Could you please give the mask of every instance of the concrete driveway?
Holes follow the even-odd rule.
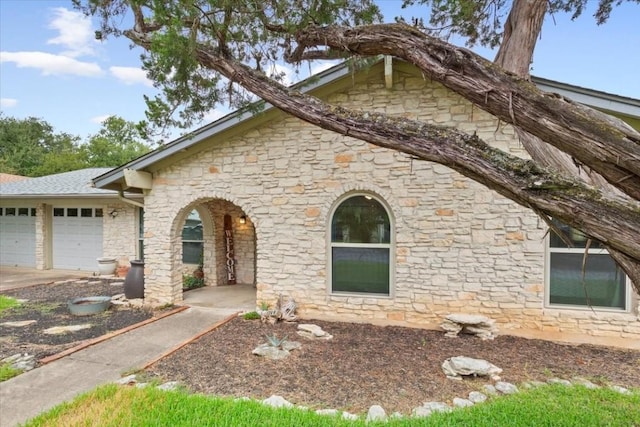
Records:
[[[55,269],[45,270],[38,270],[33,268],[0,266],[0,292],[12,289],[20,288],[40,284],[44,284],[71,279],[78,279],[92,276],[94,272],[87,272],[75,270],[59,270]]]

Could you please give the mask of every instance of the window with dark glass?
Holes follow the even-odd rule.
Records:
[[[193,210],[188,216],[185,222],[182,233],[183,257],[183,263],[190,264],[199,264],[202,255],[203,247],[203,230],[201,218],[196,210]]]
[[[386,295],[390,294],[390,274],[391,230],[389,216],[386,210],[381,203],[371,196],[367,195],[356,195],[344,200],[337,208],[332,216],[331,227],[331,288],[332,292],[364,293]]]
[[[78,208],[68,208],[67,211],[67,216],[70,217],[77,217],[78,215]]]
[[[138,259],[143,260],[144,258],[144,209],[140,207],[138,209],[138,232],[139,230],[138,237]],[[102,208],[100,213],[102,217]]]
[[[64,216],[64,208],[54,208],[53,211],[53,216],[56,217],[60,217]]]
[[[18,208],[18,216],[29,216],[29,208]]]
[[[615,262],[599,241],[590,240],[579,231],[557,221],[554,221],[565,237],[566,242],[554,232],[550,231],[548,276],[549,290],[549,305],[558,305],[611,308],[624,310],[627,306],[627,295],[626,276],[621,268]]]
[[[16,214],[16,208],[6,208],[5,213],[6,216],[15,216]]]
[[[80,213],[81,217],[92,217],[93,215],[93,209],[91,208],[81,208]]]

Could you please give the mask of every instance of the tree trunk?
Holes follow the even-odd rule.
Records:
[[[529,68],[533,55],[537,38],[542,30],[542,26],[548,3],[544,1],[534,0],[514,0],[510,13],[505,23],[504,37],[494,62],[504,69],[526,79],[530,79]],[[615,194],[619,191],[607,182],[601,175],[587,167],[582,166],[567,154],[548,144],[517,126],[515,129],[520,141],[533,160],[539,164],[558,171],[568,176],[578,176],[587,183],[611,194]],[[605,244],[611,255],[629,276],[637,291],[640,295],[640,264],[629,258],[624,254]]]

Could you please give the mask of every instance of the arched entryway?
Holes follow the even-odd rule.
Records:
[[[181,281],[183,289],[183,300],[188,304],[206,306],[217,308],[231,308],[235,305],[239,305],[238,309],[254,309],[256,296],[256,234],[254,224],[242,208],[227,200],[210,198],[196,200],[182,208],[176,216],[172,229],[173,255],[173,279]]]

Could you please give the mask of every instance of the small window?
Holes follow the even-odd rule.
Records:
[[[183,263],[190,264],[199,264],[201,259],[203,248],[203,228],[201,219],[197,211],[193,210],[186,219],[182,232],[183,252]]]
[[[83,217],[92,217],[93,215],[93,209],[91,208],[81,208],[80,213],[82,218]]]
[[[54,208],[53,211],[53,216],[56,217],[63,217],[64,215],[64,208]]]
[[[37,217],[37,209],[35,208],[31,208],[31,216],[35,217],[36,215]]]
[[[68,208],[67,211],[67,217],[77,217],[78,215],[78,208]]]
[[[6,216],[16,216],[16,209],[14,208],[6,208]]]
[[[103,209],[101,208],[96,208],[95,211],[95,217],[103,217]]]
[[[1,208],[0,206],[0,216],[3,216],[4,214],[4,208]]]
[[[390,295],[391,267],[391,229],[389,216],[386,210],[380,202],[371,196],[367,195],[357,195],[348,198],[339,205],[333,214],[331,225],[331,290],[335,293],[361,293],[385,295]]]
[[[29,216],[29,208],[18,208],[18,216]]]
[[[549,239],[549,252],[547,273],[548,291],[548,302],[550,306],[596,307],[623,310],[627,309],[627,278],[623,271],[615,262],[599,242],[592,240],[586,251],[588,238],[579,231],[559,222],[554,221],[572,245],[567,245],[555,232],[551,231]]]

